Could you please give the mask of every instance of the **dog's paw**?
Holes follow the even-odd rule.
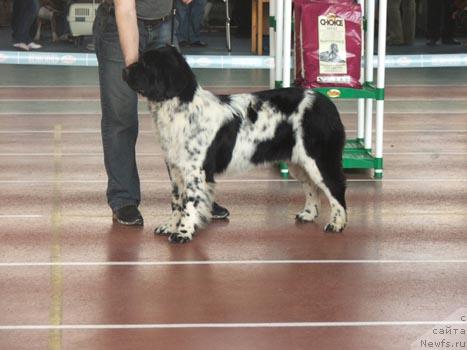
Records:
[[[172,228],[170,224],[164,224],[157,226],[154,231],[154,234],[164,236],[168,236],[172,234],[175,230]]]
[[[296,215],[295,219],[299,222],[304,222],[302,223],[309,222],[314,222],[316,218],[317,219],[319,214],[318,212],[318,208],[316,207],[312,209],[314,210],[306,209]]]
[[[171,234],[170,233],[169,240],[171,243],[175,243],[182,244],[190,242],[192,239],[192,234],[179,232],[176,232]]]
[[[329,223],[324,227],[324,231],[327,232],[334,232],[339,233],[343,231],[345,226],[344,225],[340,225],[333,223]]]

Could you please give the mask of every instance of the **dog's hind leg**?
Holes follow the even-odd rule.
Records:
[[[169,238],[170,241],[176,243],[185,243],[191,240],[195,232],[206,225],[210,221],[213,198],[213,187],[211,183],[207,183],[204,170],[198,169],[185,174],[184,182],[183,212],[182,210],[180,221],[177,232],[172,233]]]
[[[171,180],[172,186],[172,195],[171,206],[172,210],[170,219],[167,224],[162,224],[156,227],[154,233],[158,235],[170,235],[178,230],[178,226],[180,222],[182,211],[183,200],[181,191],[184,185],[183,184],[182,177],[179,170],[167,164],[168,173]]]
[[[345,227],[347,222],[347,218],[345,198],[345,177],[339,163],[332,166],[324,164],[319,168],[316,162],[311,157],[307,157],[302,163],[303,168],[311,179],[316,185],[325,195],[329,202],[331,207],[330,222],[325,227],[325,231],[341,232]]]
[[[312,222],[319,216],[320,206],[320,201],[319,197],[318,188],[311,179],[303,168],[295,164],[288,164],[289,170],[292,176],[302,183],[303,188],[305,195],[305,205],[302,211],[296,215],[296,220],[302,222]]]

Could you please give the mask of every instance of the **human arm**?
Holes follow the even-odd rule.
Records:
[[[139,35],[137,22],[136,7],[135,0],[114,0],[115,12],[115,16],[118,29],[120,43],[123,55],[125,66],[132,64],[138,60],[139,40]]]

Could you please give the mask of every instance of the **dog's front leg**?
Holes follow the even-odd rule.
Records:
[[[191,240],[195,232],[206,225],[209,221],[211,216],[211,211],[213,199],[213,186],[207,185],[205,173],[201,168],[190,172],[185,172],[184,182],[183,209],[178,227],[178,231],[170,235],[169,240],[175,243],[185,243]]]
[[[177,232],[181,217],[182,211],[183,200],[181,191],[184,185],[183,183],[183,179],[179,170],[176,168],[167,164],[167,168],[172,185],[172,193],[171,206],[172,210],[170,219],[168,223],[159,225],[155,230],[154,233],[160,235],[164,235],[168,236],[173,233]]]

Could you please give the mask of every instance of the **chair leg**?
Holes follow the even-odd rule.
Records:
[[[260,0],[252,0],[252,15],[251,36],[251,52],[256,54],[257,50],[257,11],[258,7],[257,6],[257,2]]]
[[[231,38],[230,25],[231,21],[229,11],[229,0],[224,0],[224,1],[226,5],[226,41],[227,49],[230,53],[231,51]]]

